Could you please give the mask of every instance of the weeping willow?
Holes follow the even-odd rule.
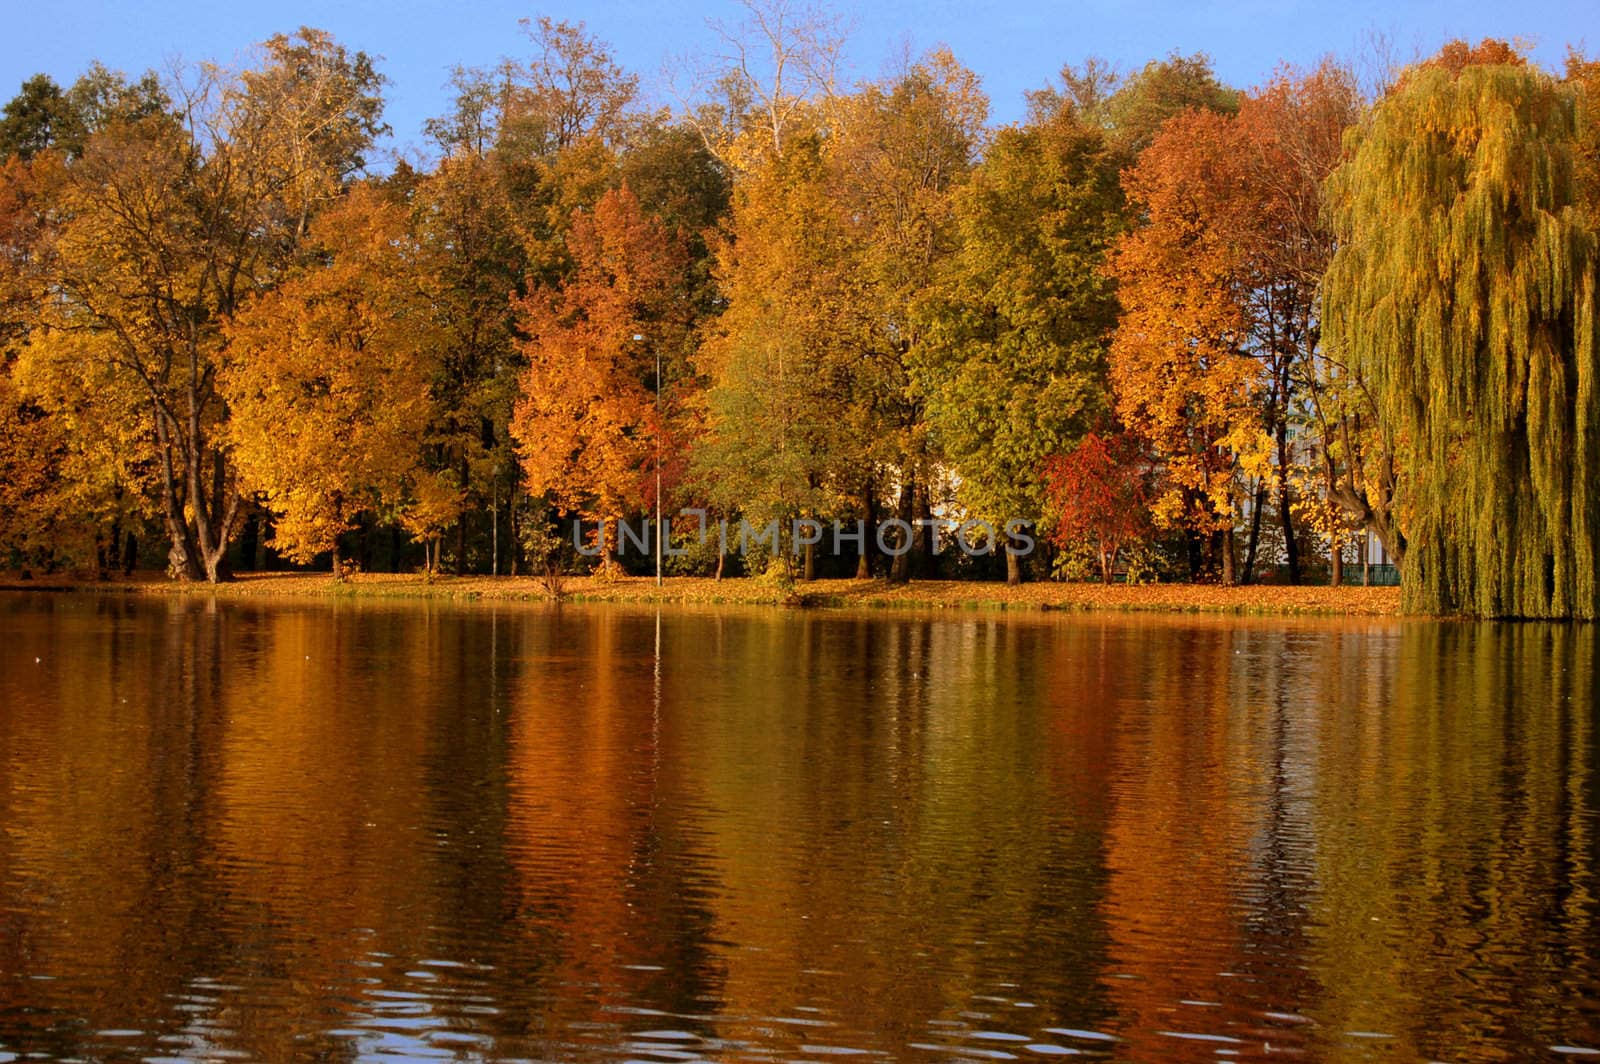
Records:
[[[1408,545],[1402,572],[1403,601],[1408,611],[1493,617],[1596,618],[1596,534],[1600,529],[1600,411],[1597,406],[1596,236],[1584,221],[1575,164],[1576,100],[1572,90],[1530,66],[1495,65],[1415,69],[1352,136],[1345,162],[1328,181],[1330,219],[1340,242],[1323,287],[1325,340],[1369,386],[1383,432],[1405,465],[1399,510]]]

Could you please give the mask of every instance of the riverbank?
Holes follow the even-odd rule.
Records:
[[[669,577],[660,589],[650,577],[591,578],[574,576],[563,581],[564,597],[576,602],[724,604],[827,608],[1107,611],[1130,612],[1375,616],[1399,615],[1399,588],[1254,586],[1229,588],[1205,585],[1171,584],[1132,586],[1067,583],[1032,583],[1013,588],[1003,584],[962,581],[921,581],[891,586],[879,580],[820,580],[788,589],[764,580]],[[44,578],[26,581],[0,577],[0,590],[206,595],[229,597],[439,599],[462,601],[542,601],[551,597],[539,580],[531,577],[439,576],[429,580],[418,574],[359,574],[337,583],[327,574],[265,573],[241,575],[236,581],[217,586],[176,583],[157,576],[102,581]]]

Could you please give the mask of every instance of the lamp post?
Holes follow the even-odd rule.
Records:
[[[656,511],[655,532],[655,565],[656,587],[661,587],[663,582],[662,575],[663,542],[664,528],[663,524],[662,483],[661,411],[662,399],[662,374],[660,349],[656,348],[654,352],[655,358],[655,392],[657,419],[657,427],[655,443],[655,507]],[[643,335],[635,333],[632,338],[639,343],[644,340]]]

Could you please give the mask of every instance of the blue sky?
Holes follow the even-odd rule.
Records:
[[[1450,37],[1516,36],[1533,41],[1536,58],[1558,64],[1568,42],[1600,50],[1600,4],[1593,0],[1331,0],[1240,0],[1222,3],[1168,0],[1031,0],[990,6],[944,0],[883,0],[829,5],[853,24],[847,56],[854,76],[879,75],[894,56],[944,43],[982,76],[998,122],[1020,118],[1023,92],[1047,82],[1064,64],[1099,54],[1128,69],[1173,50],[1208,52],[1224,80],[1243,87],[1258,83],[1281,61],[1305,64],[1328,52],[1351,55],[1373,31],[1388,35],[1402,55],[1429,51]],[[619,60],[658,92],[664,59],[714,46],[706,18],[736,20],[740,10],[731,0],[584,2],[474,0],[334,0],[253,4],[226,0],[114,4],[72,0],[11,0],[0,18],[0,99],[9,98],[23,79],[41,70],[67,83],[94,58],[131,74],[173,60],[236,59],[253,41],[306,24],[327,28],[348,45],[384,57],[380,68],[392,79],[387,116],[399,145],[421,144],[421,123],[447,107],[447,74],[454,64],[481,65],[523,51],[517,18],[539,14],[586,22],[591,32],[612,43]]]

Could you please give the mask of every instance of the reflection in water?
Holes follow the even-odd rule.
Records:
[[[1071,1053],[1139,1061],[1266,1057],[1496,1060],[1599,1045],[1594,629],[1572,627],[852,616],[752,612],[221,604],[203,599],[0,597],[0,1061],[24,1053],[91,1058],[819,1059],[845,1050],[895,1059],[1023,1058]]]

